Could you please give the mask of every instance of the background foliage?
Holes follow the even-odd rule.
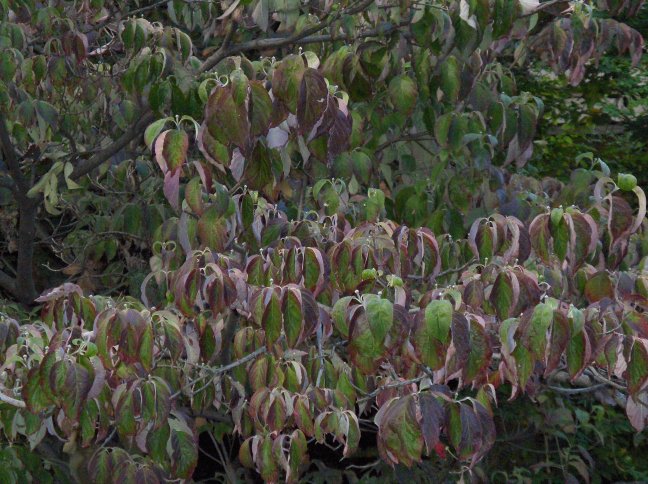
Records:
[[[508,0],[299,2],[290,0],[172,2],[4,0],[0,30],[0,288],[5,297],[0,314],[0,413],[2,480],[160,482],[168,480],[351,482],[409,480],[609,481],[646,479],[644,429],[648,415],[648,294],[645,178],[646,70],[642,54],[647,14],[642,0],[512,2]]]

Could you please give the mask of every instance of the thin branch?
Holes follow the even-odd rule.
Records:
[[[231,363],[230,364],[213,369],[208,375],[204,375],[195,379],[188,383],[182,388],[171,396],[171,400],[177,398],[183,391],[188,389],[199,381],[205,378],[213,378],[219,375],[244,364],[267,352],[267,348],[264,346],[260,348],[242,358]]]
[[[550,7],[560,3],[566,3],[567,0],[551,0],[549,1],[541,4],[536,8],[531,11],[520,16],[520,18],[525,18],[541,12]]]
[[[158,7],[169,3],[168,0],[160,0],[148,6],[147,6],[139,8],[129,12],[126,17],[128,17],[146,12],[147,11],[155,9]]]
[[[258,39],[233,45],[225,49],[220,49],[205,60],[200,70],[204,72],[208,71],[214,67],[225,58],[232,55],[252,50],[262,50],[281,47],[286,45],[295,44],[304,39],[323,30],[328,27],[336,20],[346,15],[352,15],[360,12],[364,10],[372,4],[374,0],[362,0],[357,5],[349,7],[339,12],[335,15],[325,19],[317,24],[287,37]]]
[[[605,377],[599,373],[596,369],[592,368],[588,368],[588,372],[593,378],[601,383],[612,387],[623,392],[628,392],[626,387],[615,382]]]
[[[435,279],[438,278],[455,273],[460,272],[464,270],[475,262],[479,262],[477,258],[473,258],[461,266],[454,268],[448,269],[439,273],[435,277]],[[412,275],[408,275],[407,278],[414,280],[421,280],[425,278],[424,276]]]
[[[368,464],[362,465],[352,464],[347,466],[348,469],[353,469],[364,470],[372,468],[377,466],[381,464],[382,460],[378,458],[378,460],[372,462]]]
[[[421,132],[423,133],[408,134],[394,138],[390,140],[386,141],[377,147],[375,151],[378,152],[382,151],[393,144],[400,142],[415,141],[434,141],[435,139],[431,137],[429,133],[425,132]]]
[[[590,393],[609,386],[605,383],[601,383],[589,387],[577,388],[567,388],[554,386],[550,385],[546,385],[546,388],[559,393],[566,395],[572,395]]]
[[[436,277],[442,277],[453,273],[460,272],[464,270],[474,263],[479,261],[478,260],[477,258],[473,258],[461,266],[459,267],[440,272]]]
[[[429,377],[427,375],[423,375],[409,380],[391,383],[380,387],[368,394],[364,397],[358,400],[357,403],[362,403],[370,400],[376,396],[382,391],[394,388],[398,388],[412,384],[417,383],[424,379]]]

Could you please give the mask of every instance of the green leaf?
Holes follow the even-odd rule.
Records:
[[[148,147],[152,149],[153,143],[158,136],[162,131],[164,127],[169,120],[169,117],[158,120],[150,124],[146,129],[144,133],[144,139],[145,143]]]
[[[135,435],[137,431],[137,425],[135,419],[135,411],[133,399],[133,392],[128,389],[124,389],[120,399],[116,408],[117,424],[117,428],[120,434],[125,435],[123,436]]]
[[[361,325],[357,323],[354,332],[350,335],[349,344],[349,350],[352,362],[364,373],[371,373],[374,369],[378,367],[379,359],[378,359],[382,352],[377,345],[376,340],[368,326],[368,322]]]
[[[53,403],[46,392],[43,390],[42,385],[50,383],[48,382],[43,382],[40,376],[40,367],[36,367],[31,369],[22,390],[22,395],[27,407],[31,412],[36,413],[40,412],[44,410]]]
[[[385,299],[376,297],[369,299],[366,303],[366,316],[372,333],[376,342],[376,346],[382,345],[388,332],[389,332],[393,324],[393,320],[394,316],[392,303]]]
[[[547,340],[547,335],[550,327],[553,321],[554,310],[549,304],[541,303],[536,306],[532,315],[528,331],[528,348],[534,356],[538,359],[544,358]]]
[[[266,481],[275,482],[277,479],[279,471],[276,464],[272,450],[273,442],[272,438],[268,435],[263,441],[260,446],[257,466],[261,477]]]
[[[249,112],[251,128],[251,134],[255,136],[267,135],[270,125],[270,120],[272,113],[272,101],[266,89],[261,81],[250,81],[250,101]]]
[[[523,390],[533,371],[534,361],[532,355],[524,346],[518,344],[512,354],[515,360],[517,375],[517,383]]]
[[[197,443],[193,435],[177,429],[172,426],[170,438],[172,463],[172,472],[175,477],[187,479],[191,478],[198,461],[198,450]]]
[[[458,99],[460,90],[460,76],[461,74],[458,59],[453,56],[449,56],[443,63],[441,67],[441,75],[440,86],[443,96],[442,100],[450,104],[456,103]]]
[[[162,422],[162,424],[159,428],[151,430],[147,435],[147,447],[150,457],[156,462],[161,465],[167,465],[168,459],[166,450],[170,435],[170,428],[167,422]]]
[[[511,272],[501,272],[497,277],[491,291],[489,300],[494,307],[497,315],[500,320],[504,320],[511,316],[516,305],[519,295],[519,284],[517,278]]]
[[[424,314],[424,325],[429,336],[438,340],[444,345],[449,342],[453,311],[452,304],[447,300],[433,300],[426,306]]]
[[[536,217],[531,223],[529,229],[531,244],[535,252],[545,263],[549,263],[551,260],[551,237],[549,225],[549,215],[543,214]]]
[[[331,318],[335,327],[340,334],[344,338],[348,338],[349,334],[349,326],[346,318],[347,310],[353,298],[352,296],[346,296],[337,300],[331,311]]]
[[[84,446],[90,444],[96,433],[96,427],[99,410],[97,406],[97,402],[94,400],[89,400],[83,407],[79,418],[81,439]]]
[[[262,320],[262,326],[266,334],[266,340],[268,344],[272,344],[278,340],[281,332],[282,322],[282,314],[280,298],[276,290],[270,289],[264,290],[263,299],[264,310]]]
[[[591,350],[591,346],[586,331],[579,331],[572,335],[567,347],[567,367],[572,380],[578,377],[590,362]]]
[[[390,82],[388,89],[391,103],[399,112],[406,114],[411,114],[416,105],[418,93],[416,85],[412,78],[406,75],[402,75],[393,78]]]
[[[434,129],[435,137],[440,146],[444,147],[448,147],[448,142],[450,129],[453,120],[455,116],[453,112],[451,112],[438,117],[437,117],[435,122]]]
[[[565,260],[569,248],[571,231],[570,230],[565,219],[561,218],[557,224],[553,226],[551,231],[554,239],[554,251],[559,260]]]
[[[200,177],[194,177],[187,184],[185,188],[185,199],[187,203],[193,212],[195,214],[199,216],[203,213],[204,207],[203,200],[202,183]]]

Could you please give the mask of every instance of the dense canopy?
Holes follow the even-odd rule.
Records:
[[[638,449],[648,417],[648,250],[644,173],[617,173],[614,162],[589,151],[560,163],[561,177],[542,177],[532,165],[545,109],[542,95],[524,90],[532,65],[551,70],[569,90],[589,81],[602,59],[622,58],[639,66],[645,41],[632,20],[646,14],[643,1],[417,0],[300,1],[296,0],[0,0],[0,298],[0,424],[2,481],[164,482],[170,480],[354,482],[363,477],[454,480],[516,479],[512,462],[492,462],[488,456],[518,438],[509,425],[520,411],[544,440],[537,440],[536,477],[571,481],[603,475],[582,442],[572,444],[567,426],[577,421],[585,436],[597,415],[623,413],[624,447],[634,430]],[[566,429],[550,435],[552,425]]]

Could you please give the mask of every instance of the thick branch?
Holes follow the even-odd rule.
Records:
[[[25,197],[25,201],[19,202],[19,218],[17,270],[16,289],[17,297],[21,303],[28,305],[32,304],[37,295],[33,274],[33,263],[34,245],[36,238],[36,219],[40,198],[31,199]]]
[[[10,174],[22,194],[26,194],[29,187],[26,179],[20,169],[19,160],[7,128],[7,123],[4,114],[0,113],[0,142],[4,158]]]
[[[2,146],[2,152],[11,176],[17,188],[14,192],[19,211],[18,241],[17,276],[16,280],[3,273],[0,277],[0,286],[15,297],[23,304],[30,304],[36,296],[36,291],[33,276],[33,246],[35,239],[35,230],[38,200],[27,197],[27,193],[30,187],[29,182],[20,169],[20,163],[14,146],[11,141],[4,114],[0,113],[0,142]]]
[[[1,392],[0,393],[0,401],[19,408],[25,408],[26,406],[25,402],[22,401],[8,396]]]
[[[15,279],[0,269],[0,288],[8,293],[12,296],[17,298],[16,283]]]
[[[101,150],[88,159],[78,164],[75,168],[71,175],[72,179],[76,180],[89,173],[115,155],[132,141],[143,133],[147,126],[154,121],[155,117],[152,111],[147,111],[140,118],[130,131],[126,132],[107,147]]]

